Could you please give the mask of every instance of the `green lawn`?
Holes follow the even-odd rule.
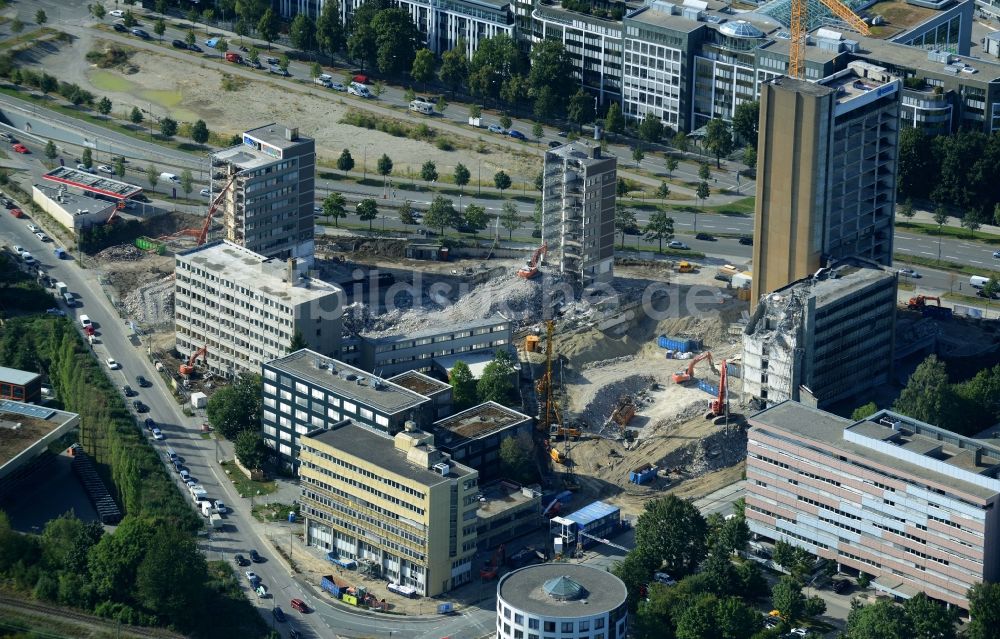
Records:
[[[967,240],[972,240],[989,244],[1000,244],[1000,235],[976,231],[974,234],[970,234],[969,230],[961,227],[943,226],[939,228],[936,224],[928,223],[906,222],[896,222],[897,229],[904,229],[928,235],[937,236],[939,235]]]
[[[987,270],[943,260],[939,261],[935,259],[909,255],[901,253],[894,253],[893,258],[894,262],[904,263],[971,275],[980,275],[986,277],[995,275],[1000,279],[1000,272]]]
[[[277,488],[276,482],[272,481],[259,482],[251,480],[244,475],[231,461],[222,462],[221,466],[241,496],[246,497],[262,495],[266,495],[275,492]]]

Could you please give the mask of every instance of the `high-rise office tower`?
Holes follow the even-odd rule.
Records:
[[[590,147],[577,143],[569,143],[546,152],[544,162],[542,214],[542,239],[548,250],[545,263],[580,287],[586,287],[598,282],[610,282],[613,277],[614,239],[614,221],[617,177],[615,157],[603,158],[599,147]]]
[[[770,81],[761,87],[753,261],[752,304],[756,305],[761,295],[775,290],[815,272],[829,260],[855,256],[867,258],[884,265],[891,265],[899,130],[900,82],[883,68],[863,62],[851,62],[848,68],[815,83],[783,77]]]
[[[315,143],[313,139],[300,136],[297,129],[274,123],[244,132],[242,144],[219,152],[212,156],[213,198],[229,184],[220,207],[224,225],[223,238],[266,257],[296,258],[301,265],[310,266],[314,252]]]

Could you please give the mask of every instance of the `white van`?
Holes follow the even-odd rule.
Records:
[[[211,502],[206,501],[202,501],[200,506],[201,512],[204,517],[209,517],[213,514],[213,507]]]
[[[159,180],[166,182],[171,182],[176,184],[180,184],[180,180],[176,174],[164,172],[159,175]]]
[[[330,88],[332,86],[333,80],[332,76],[328,74],[321,74],[314,79],[314,83]]]
[[[62,294],[62,297],[65,303],[69,307],[75,307],[75,298],[71,293],[67,292]]]
[[[978,289],[982,289],[989,281],[989,277],[975,276],[971,276],[969,282],[972,287]]]
[[[354,95],[366,98],[373,97],[369,89],[366,85],[359,83],[355,82],[351,82],[348,88],[348,93]]]
[[[37,263],[34,257],[27,251],[23,251],[21,254],[21,258],[25,264],[30,265]]]
[[[409,110],[427,115],[431,115],[433,113],[434,107],[430,102],[415,99],[409,103]]]
[[[83,328],[86,328],[92,325],[92,322],[88,315],[80,315],[79,320],[80,323]]]
[[[61,295],[65,295],[68,291],[68,287],[65,283],[60,281],[61,282],[56,282],[55,287],[56,291]]]

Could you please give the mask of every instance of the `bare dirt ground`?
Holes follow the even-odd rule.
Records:
[[[440,174],[449,176],[458,162],[473,167],[481,161],[484,176],[502,169],[515,176],[532,176],[537,169],[538,159],[524,154],[516,154],[490,144],[484,135],[483,153],[468,149],[442,151],[432,144],[344,124],[339,121],[349,109],[361,104],[344,94],[332,92],[323,98],[304,91],[298,92],[276,86],[262,73],[260,81],[244,82],[236,92],[221,89],[223,74],[194,58],[189,62],[144,51],[134,52],[126,69],[99,70],[84,59],[87,51],[107,44],[96,34],[86,33],[70,45],[63,45],[47,54],[37,51],[23,62],[38,69],[60,68],[60,79],[75,83],[99,96],[107,95],[114,104],[114,114],[121,117],[135,106],[158,119],[169,116],[181,123],[203,118],[211,131],[235,134],[272,122],[298,127],[302,133],[316,139],[316,148],[320,161],[334,162],[344,148],[349,148],[360,170],[365,154],[365,147],[372,147],[366,162],[372,171],[382,150],[388,150],[394,162],[393,176],[419,175],[420,167],[428,160],[434,161]]]

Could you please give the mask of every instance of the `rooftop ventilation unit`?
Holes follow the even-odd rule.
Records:
[[[446,463],[437,463],[433,465],[433,470],[437,473],[442,476],[447,476],[450,471],[450,465]]]

